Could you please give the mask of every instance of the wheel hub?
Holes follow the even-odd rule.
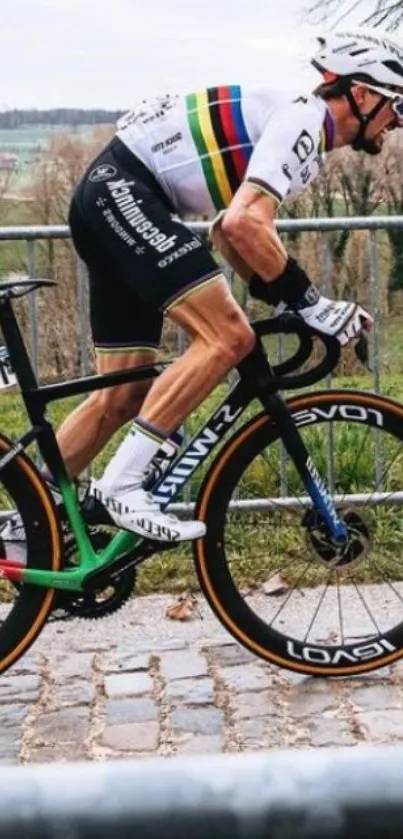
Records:
[[[305,513],[302,523],[305,528],[308,545],[315,558],[320,562],[330,568],[344,568],[362,560],[368,552],[371,546],[370,534],[367,525],[358,510],[352,507],[337,509],[337,514],[344,523],[347,530],[347,539],[341,543],[337,541],[332,537],[324,520],[320,513],[315,510],[310,510]]]

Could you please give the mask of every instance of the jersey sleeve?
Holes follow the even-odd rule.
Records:
[[[260,191],[269,195],[281,203],[288,193],[299,191],[309,179],[304,173],[310,173],[312,161],[318,157],[322,122],[319,113],[302,100],[277,108],[269,118],[260,137],[255,146],[243,179]]]

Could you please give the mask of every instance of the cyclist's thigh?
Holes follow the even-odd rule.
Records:
[[[100,245],[127,283],[144,302],[161,311],[167,310],[185,294],[215,279],[221,271],[205,244],[179,220],[173,216],[173,212],[159,185],[142,164],[133,157],[130,172],[119,164],[109,151],[98,160],[98,167],[87,173],[76,193],[76,202],[82,217],[87,225],[94,250]],[[114,176],[99,180],[99,161],[104,165],[102,171],[114,172]]]
[[[101,269],[91,264],[88,268],[89,278],[90,314],[91,327],[94,346],[98,356],[141,352],[156,353],[160,342],[163,319],[162,313],[139,298],[111,266],[109,270]]]
[[[158,350],[162,325],[162,315],[138,298],[116,274],[112,283],[113,273],[106,277],[104,273],[91,267],[89,271],[90,285],[90,315],[92,332],[96,356],[96,368],[100,375],[127,368],[153,364]],[[101,398],[106,407],[112,404],[116,407],[126,405],[129,409],[134,400],[136,404],[145,397],[153,381],[152,379],[128,383],[102,390]]]

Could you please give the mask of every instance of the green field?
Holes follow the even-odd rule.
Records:
[[[13,149],[19,147],[23,148],[36,146],[43,151],[55,137],[61,134],[67,134],[85,136],[90,136],[93,130],[93,126],[86,125],[74,127],[70,125],[38,125],[36,126],[22,126],[18,128],[8,129],[0,129],[0,151]]]
[[[52,140],[61,135],[79,136],[86,139],[91,137],[94,127],[89,125],[76,126],[66,125],[38,125],[36,126],[29,126],[12,129],[0,129],[0,152],[11,153],[17,155],[19,162],[19,169],[12,173],[9,191],[15,195],[27,189],[35,172],[38,163],[46,152]],[[8,172],[0,170],[0,176],[8,178]]]

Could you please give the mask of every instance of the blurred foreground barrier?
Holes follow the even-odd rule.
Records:
[[[362,839],[403,839],[403,748],[358,747],[353,749],[260,753],[232,756],[226,755],[117,762],[14,767],[2,767],[0,771],[0,839],[114,839],[118,836],[136,839]]]

